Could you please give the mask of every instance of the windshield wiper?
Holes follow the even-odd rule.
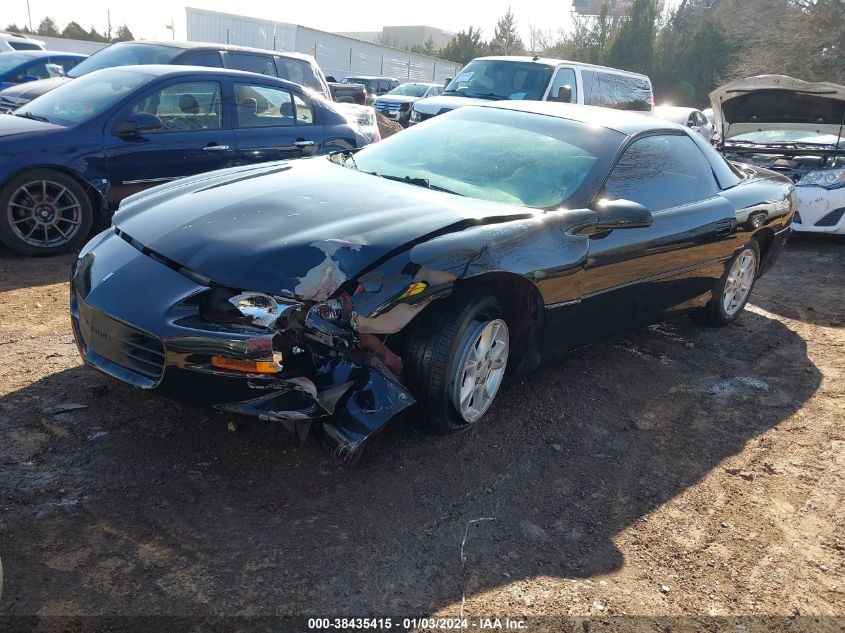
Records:
[[[363,172],[394,181],[401,182],[434,190],[461,196],[464,195],[452,190],[436,185],[432,185],[429,179],[420,177],[402,176],[397,176],[384,174],[380,174],[376,172]]]
[[[469,97],[486,99],[495,100],[509,100],[509,96],[504,96],[493,93],[476,93],[478,94],[464,95]]]
[[[440,94],[445,95],[453,94],[461,96],[463,94],[456,90],[445,90]]]
[[[37,115],[31,112],[27,111],[20,113],[15,113],[15,116],[26,118],[42,122],[48,123],[50,122],[48,118],[40,115]]]

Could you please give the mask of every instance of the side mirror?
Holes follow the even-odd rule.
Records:
[[[163,128],[163,123],[160,118],[155,115],[144,112],[136,112],[129,115],[125,121],[116,125],[114,132],[119,136],[133,136],[145,131]]]
[[[39,80],[39,79],[36,75],[28,74],[20,77],[20,83],[30,82]]]
[[[596,222],[588,227],[588,232],[594,232],[606,230],[630,228],[643,228],[651,226],[653,222],[652,212],[644,206],[636,202],[624,199],[611,200],[601,199],[596,206]]]
[[[325,78],[327,82],[334,83],[338,82],[337,81],[335,77],[330,75]]]
[[[552,99],[559,102],[571,103],[572,89],[570,85],[566,85],[558,88],[557,95]]]

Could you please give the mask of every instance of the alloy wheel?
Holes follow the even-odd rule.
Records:
[[[730,317],[737,313],[744,304],[751,290],[756,275],[757,263],[756,253],[749,248],[742,251],[734,261],[726,280],[722,297],[722,306],[726,315]]]
[[[458,354],[454,377],[451,383],[451,397],[454,407],[466,422],[471,423],[476,421],[486,412],[496,395],[503,380],[509,352],[509,335],[507,326],[502,319],[474,323],[467,331]]]
[[[82,223],[82,206],[80,200],[65,185],[49,180],[36,180],[24,184],[12,193],[7,206],[7,220],[16,237],[28,245],[38,248],[43,248],[60,246],[70,241],[78,232]]]

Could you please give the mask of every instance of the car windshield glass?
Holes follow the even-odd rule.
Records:
[[[33,58],[23,54],[8,53],[4,53],[0,55],[0,73],[5,73],[30,60]]]
[[[837,142],[837,136],[832,134],[822,133],[816,133],[805,130],[768,130],[748,133],[731,137],[728,142],[744,142],[757,144],[800,143],[809,143],[835,146]],[[840,139],[840,146],[845,147],[845,138]]]
[[[422,97],[425,93],[429,86],[421,84],[403,84],[389,91],[387,94],[392,95],[400,95],[416,97]]]
[[[392,179],[403,180],[411,185],[424,186],[484,200],[537,208],[565,206],[594,174],[603,173],[625,136],[617,132],[559,118],[501,109],[470,107],[439,116],[362,150],[354,156],[358,170]]]
[[[30,102],[14,113],[42,118],[49,122],[69,127],[89,120],[112,105],[149,79],[148,75],[114,69],[106,69],[64,84]]]
[[[125,44],[121,43],[113,45],[98,52],[83,61],[68,72],[67,76],[75,78],[99,69],[130,65],[157,64],[169,64],[178,55],[184,51],[180,48],[169,46],[148,44],[130,43]]]
[[[554,68],[550,66],[533,62],[519,62],[499,60],[476,60],[469,63],[449,84],[444,92],[448,94],[498,100],[540,100],[545,92]]]

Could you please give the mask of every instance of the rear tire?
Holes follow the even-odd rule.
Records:
[[[443,434],[467,428],[480,420],[496,396],[506,369],[509,349],[508,329],[502,317],[502,310],[495,298],[480,289],[470,288],[430,306],[412,322],[404,346],[404,383],[418,402],[412,410],[418,424],[424,429],[434,433]]]
[[[715,286],[711,300],[705,308],[705,317],[708,324],[715,327],[725,326],[736,320],[742,313],[752,293],[759,269],[760,263],[760,248],[756,241],[752,240],[739,251],[731,260],[724,275]]]
[[[0,242],[15,252],[25,255],[53,255],[73,249],[81,245],[90,233],[93,222],[93,208],[87,193],[79,183],[71,177],[58,171],[39,169],[20,174],[7,182],[0,192]]]

